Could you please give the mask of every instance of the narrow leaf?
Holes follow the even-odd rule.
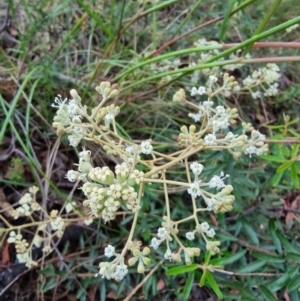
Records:
[[[262,285],[259,285],[259,288],[262,295],[267,301],[278,301],[271,292],[268,288]]]
[[[299,276],[295,276],[289,283],[287,286],[287,288],[289,292],[293,291],[297,289],[299,289],[300,285],[300,283]]]
[[[268,228],[270,235],[272,238],[274,245],[275,246],[277,250],[280,255],[282,254],[282,248],[280,240],[276,234],[276,231],[274,219],[270,219],[269,221]]]
[[[287,239],[281,232],[277,230],[276,233],[282,244],[287,252],[289,252],[297,254],[299,252]]]
[[[295,253],[293,252],[289,252],[286,254],[286,258],[291,260],[296,261],[300,263],[300,254],[299,252]]]
[[[297,156],[300,146],[300,144],[295,144],[292,150],[292,158],[295,158]]]
[[[276,0],[270,8],[268,12],[265,15],[265,16],[254,33],[253,35],[257,35],[261,33],[264,29],[268,23],[271,18],[274,14],[279,6],[282,0]],[[254,44],[250,44],[245,50],[243,54],[244,57],[251,49],[253,45]]]
[[[219,38],[219,39],[221,43],[224,39],[227,29],[228,22],[230,15],[231,17],[231,12],[234,6],[237,1],[238,0],[231,0],[230,4],[228,6],[227,4],[227,9],[223,20],[221,26],[221,28]]]
[[[167,274],[168,276],[172,276],[182,274],[189,272],[195,271],[198,267],[198,265],[196,264],[190,264],[192,265],[187,265],[179,266],[169,269],[168,268]]]
[[[285,259],[281,258],[280,257],[267,254],[264,253],[252,252],[251,255],[257,259],[263,260],[267,262],[274,263],[281,263],[285,261]]]
[[[285,274],[276,280],[271,283],[268,287],[272,292],[275,292],[279,290],[285,286],[286,285],[290,278],[289,279],[289,275],[290,274],[286,273]]]
[[[190,274],[189,272],[189,275],[184,287],[183,292],[183,300],[188,300],[189,297],[193,286],[195,274],[195,272],[191,272]]]
[[[272,162],[281,163],[283,163],[287,160],[284,158],[278,157],[274,155],[264,155],[259,157],[261,158],[261,159]]]
[[[271,184],[273,187],[274,187],[278,185],[283,175],[283,173],[277,173],[272,177]]]
[[[218,298],[223,299],[223,295],[220,289],[211,272],[207,270],[207,272],[206,279],[209,284],[214,292],[216,294]]]
[[[294,160],[290,160],[288,161],[287,161],[278,167],[276,171],[277,173],[281,173],[291,166],[294,162]]]
[[[259,245],[259,241],[256,233],[249,223],[244,220],[243,221],[243,226],[245,230],[245,231],[249,237],[255,245]]]
[[[202,287],[204,286],[207,274],[207,270],[204,270],[204,272],[200,280],[199,286]]]
[[[297,168],[295,164],[294,163],[291,167],[291,175],[293,183],[295,188],[299,188],[299,181],[298,172]]]
[[[226,265],[231,264],[243,257],[247,251],[248,250],[243,250],[227,258],[222,258],[222,260],[220,262],[221,265]]]
[[[239,273],[248,273],[253,272],[259,269],[266,264],[266,261],[257,260],[238,270]]]

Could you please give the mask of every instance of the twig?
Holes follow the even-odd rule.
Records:
[[[130,299],[137,291],[150,277],[159,267],[163,262],[164,261],[160,261],[149,273],[133,290],[131,292],[123,301],[129,301]]]

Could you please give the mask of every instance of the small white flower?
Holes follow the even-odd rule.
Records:
[[[63,107],[68,100],[69,99],[65,98],[64,101],[59,93],[56,98],[55,96],[54,103],[50,106],[53,107],[60,109]]]
[[[161,242],[162,241],[158,240],[155,236],[154,238],[152,238],[150,245],[150,247],[154,248],[152,249],[157,249],[159,246]]]
[[[126,144],[125,151],[128,153],[133,154],[134,152],[134,147],[131,145]]]
[[[204,167],[203,165],[197,162],[194,162],[190,164],[190,167],[191,169],[195,176],[196,175],[200,175]]]
[[[195,238],[194,232],[187,232],[186,234],[186,238],[189,240],[194,240]]]
[[[209,228],[209,224],[206,222],[202,222],[200,225],[201,231],[203,232],[207,232]]]
[[[165,239],[168,234],[168,232],[166,228],[164,227],[162,227],[158,229],[157,236],[162,239]]]
[[[204,86],[200,86],[197,91],[198,93],[198,95],[202,95],[206,94],[206,88]]]
[[[225,110],[224,106],[217,106],[215,109],[217,115],[222,115],[226,114],[226,110]]]
[[[207,145],[214,145],[216,141],[217,138],[216,137],[214,134],[209,134],[205,136],[204,139],[204,144]]]
[[[74,202],[69,202],[67,203],[65,208],[67,213],[69,213],[74,210],[74,206],[76,209],[76,202],[72,201]]]
[[[128,273],[128,269],[126,265],[124,264],[120,264],[116,267],[115,276],[116,276],[115,279],[118,280],[122,280]]]
[[[218,78],[216,76],[212,75],[210,75],[209,78],[209,80],[208,80],[210,84],[214,83],[218,81]]]
[[[202,116],[202,113],[200,112],[196,114],[192,113],[189,113],[188,116],[192,118],[194,121],[195,122],[199,122]]]
[[[192,96],[194,96],[198,95],[198,89],[196,87],[192,87],[191,91],[190,89],[191,95]]]
[[[170,249],[167,249],[166,253],[164,254],[164,258],[167,260],[171,261],[173,259],[173,255]]]
[[[197,198],[196,197],[201,195],[201,190],[198,182],[193,182],[195,183],[190,184],[190,188],[188,189],[188,193],[192,195],[193,198]]]
[[[104,252],[105,256],[109,257],[109,258],[113,256],[114,256],[115,250],[115,249],[112,245],[108,245],[105,249]]]
[[[78,178],[80,174],[78,171],[73,170],[69,170],[66,175],[66,178],[71,182],[75,182]]]
[[[253,99],[257,99],[262,97],[262,96],[260,91],[255,91],[257,92],[252,92],[251,95]]]
[[[153,147],[148,139],[147,141],[143,141],[141,144],[141,152],[144,154],[151,154],[153,149]]]
[[[210,228],[210,229],[206,231],[206,235],[211,238],[212,238],[215,236],[215,232],[214,229]]]
[[[225,179],[230,176],[228,175],[224,176],[223,172],[221,173],[221,177],[214,175],[210,181],[209,183],[209,187],[211,188],[215,188],[220,189],[226,186],[224,183],[224,179]]]

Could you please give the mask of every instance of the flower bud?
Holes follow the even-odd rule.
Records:
[[[143,262],[141,261],[139,261],[138,268],[137,269],[138,273],[144,273],[145,272],[145,268]]]
[[[128,260],[128,265],[131,266],[135,265],[136,261],[137,263],[138,258],[137,257],[133,257]]]

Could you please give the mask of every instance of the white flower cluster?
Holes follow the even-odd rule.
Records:
[[[99,265],[100,269],[99,273],[94,276],[102,275],[102,278],[110,279],[113,279],[117,281],[121,281],[127,274],[128,273],[128,269],[126,265],[124,263],[124,257],[123,257],[119,254],[115,252],[115,248],[111,245],[108,245],[105,249],[105,256],[109,257],[110,258],[114,256],[116,256],[116,258],[111,262],[101,262]]]
[[[280,77],[280,71],[279,67],[275,64],[268,63],[266,67],[260,68],[252,72],[252,75],[250,75],[243,80],[243,90],[250,90],[252,98],[256,99],[265,96],[274,96],[278,94],[278,89]]]
[[[62,217],[58,215],[58,210],[52,210],[50,213],[50,219],[51,217],[50,223],[51,229],[54,231],[56,231],[56,235],[61,238],[63,235],[65,226],[65,222],[63,221]]]
[[[268,145],[264,143],[265,139],[265,135],[261,134],[260,132],[256,130],[252,130],[251,135],[250,139],[249,137],[245,135],[245,143],[246,145],[245,154],[247,154],[251,157],[254,154],[258,156],[265,154],[268,152]]]
[[[99,167],[92,167],[91,160],[91,152],[84,149],[79,155],[78,171],[70,170],[67,174],[67,178],[72,181],[79,179],[85,181],[82,187],[83,192],[87,198],[82,205],[90,207],[91,213],[95,216],[102,216],[105,222],[114,219],[119,208],[120,208],[123,203],[128,209],[134,213],[140,209],[138,198],[133,186],[143,181],[143,172],[136,170],[131,170],[131,167],[127,163],[117,164],[115,168],[115,174],[106,166],[101,168]]]
[[[68,138],[70,145],[76,147],[82,139],[86,137],[91,131],[91,125],[84,123],[84,118],[89,117],[99,124],[103,120],[106,131],[107,130],[117,114],[119,113],[119,107],[115,107],[113,104],[109,106],[94,110],[90,115],[88,115],[86,106],[81,105],[81,99],[76,90],[72,89],[70,92],[72,99],[68,100],[67,98],[63,99],[61,95],[56,96],[51,107],[57,108],[56,116],[54,118],[53,127],[56,128],[58,136],[68,132]],[[103,102],[111,98],[115,97],[119,94],[119,90],[108,82],[101,82],[99,86],[96,87],[96,91],[100,93],[103,98]]]
[[[165,227],[160,227],[157,232],[157,239],[156,237],[152,238],[150,246],[151,247],[155,249],[158,249],[159,245],[164,241],[172,241],[172,238],[170,234],[170,230],[169,230]]]
[[[170,261],[181,262],[181,252],[184,251],[184,256],[186,265],[187,264],[191,264],[192,262],[191,258],[195,256],[199,256],[200,254],[200,249],[198,248],[187,248],[182,246],[176,253],[173,253],[170,248],[169,243],[173,240],[171,236],[171,235],[175,235],[179,232],[173,221],[169,220],[169,222],[166,216],[163,217],[164,221],[162,224],[162,227],[159,228],[157,232],[157,237],[152,238],[150,246],[151,247],[156,250],[160,245],[162,242],[166,241],[167,248],[165,253],[164,256],[165,259]],[[187,236],[191,235],[193,234],[187,234],[189,235]]]
[[[197,133],[195,125],[190,125],[189,132],[186,126],[181,127],[181,132],[178,138],[179,145],[185,147],[189,145],[196,146],[203,145],[208,148],[212,148],[216,146],[220,146],[225,148],[232,154],[235,159],[239,159],[243,153],[251,157],[254,154],[259,156],[268,152],[268,146],[265,142],[265,136],[253,129],[253,127],[248,125],[243,131],[241,135],[234,134],[231,132],[227,132],[226,136],[222,138],[217,133],[226,131],[230,125],[235,124],[238,117],[238,112],[236,108],[226,108],[220,105],[215,107],[213,101],[209,100],[199,104],[199,111],[197,114],[189,113],[189,116],[193,118],[195,122],[200,121],[204,124],[200,126],[206,130],[201,132],[201,136]],[[224,74],[224,82],[233,83],[233,79]],[[210,76],[208,82],[212,85],[216,80],[215,76]],[[196,198],[197,192],[197,184],[193,184],[191,188],[195,191],[194,194]],[[249,137],[244,133],[251,131],[251,137]]]
[[[197,225],[195,230],[194,231],[190,231],[186,233],[186,238],[189,240],[194,240],[195,238],[195,232],[202,234],[207,234],[205,235],[211,238],[213,238],[215,236],[215,232],[214,229],[210,228],[208,223],[206,222],[202,222],[202,223]]]
[[[232,204],[235,198],[231,193],[234,188],[230,185],[225,185],[224,180],[230,175],[225,175],[222,171],[220,176],[214,175],[208,183],[204,183],[204,182],[198,179],[198,177],[204,168],[203,165],[195,162],[189,165],[192,171],[195,176],[196,181],[190,184],[190,188],[186,191],[194,198],[201,196],[204,200],[207,206],[207,211],[214,211],[215,213],[224,212],[232,210]],[[209,186],[209,188],[215,188],[219,190],[222,189],[221,192],[216,194],[208,193],[200,188],[200,186]],[[192,240],[192,234],[188,234],[188,239]]]
[[[201,72],[198,70],[194,72],[192,79],[193,82],[198,82],[201,74],[206,76],[218,74],[220,76],[222,76],[224,71],[232,71],[239,68],[245,64],[239,63],[235,63],[237,64],[230,64],[222,66],[217,66],[210,68],[202,69]],[[197,59],[197,62],[200,63],[207,60],[220,53],[219,49],[222,49],[222,45],[215,41],[214,40],[208,41],[204,38],[200,38],[193,44],[197,47],[210,46],[215,46],[216,49],[201,52],[200,55],[200,59]],[[236,53],[233,53],[229,55],[229,59],[232,60],[240,61],[241,55],[242,50],[237,50]],[[249,58],[251,57],[248,53],[245,58]],[[220,57],[219,61],[223,61],[225,59]],[[191,67],[196,63],[191,63],[190,66]]]
[[[15,231],[11,231],[9,234],[9,238],[7,240],[8,243],[14,243],[17,255],[17,260],[18,258],[19,263],[25,263],[25,265],[29,268],[30,268],[37,265],[37,262],[33,261],[32,258],[31,254],[31,250],[28,249],[29,245],[29,243],[24,239],[23,238],[22,234],[18,233],[17,235]]]
[[[40,205],[36,202],[35,197],[38,190],[38,188],[34,186],[29,189],[29,192],[24,194],[19,201],[19,204],[20,206],[16,208],[13,212],[14,219],[18,219],[21,216],[31,216],[31,215],[34,211],[38,211],[42,209],[41,208]]]

